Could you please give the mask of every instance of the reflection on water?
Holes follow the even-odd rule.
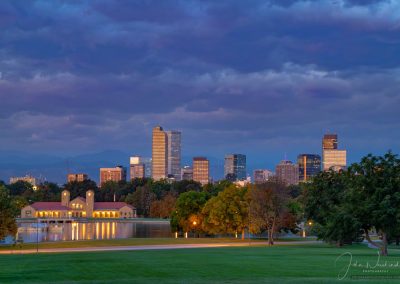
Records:
[[[129,222],[111,221],[100,221],[98,222],[81,222],[61,223],[57,224],[53,223],[49,224],[23,223],[19,223],[18,234],[18,238],[31,243],[35,242],[56,241],[87,240],[118,239],[139,237],[144,238],[164,238],[172,237],[169,221],[133,221]]]

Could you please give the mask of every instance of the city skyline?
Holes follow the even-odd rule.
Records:
[[[121,152],[129,156],[138,153],[146,157],[151,157],[151,127],[159,124],[168,129],[176,129],[186,134],[182,138],[182,160],[185,164],[192,157],[200,155],[219,162],[226,153],[246,153],[248,169],[271,168],[286,155],[292,160],[300,153],[319,153],[320,137],[327,132],[340,133],[342,147],[348,151],[347,159],[349,164],[369,153],[378,155],[390,150],[400,153],[400,133],[396,130],[400,122],[397,107],[400,103],[398,37],[400,6],[398,1],[358,1],[354,0],[324,1],[261,1],[164,1],[156,7],[152,1],[113,2],[57,1],[0,1],[2,33],[0,55],[0,97],[3,108],[0,120],[0,180],[13,175],[42,174],[49,179],[61,180],[68,168],[73,168],[88,156],[97,156],[96,161],[110,162],[101,158],[101,153],[110,151]],[[117,158],[110,166],[127,162]]]
[[[308,164],[306,172],[307,176],[311,177],[318,173],[319,170],[324,170],[321,166],[321,157],[317,154],[299,154],[296,159],[287,159],[287,154],[285,153],[284,159],[274,164],[274,167],[266,167],[266,162],[262,167],[256,168],[247,168],[246,154],[225,154],[223,165],[219,163],[215,163],[214,168],[218,168],[224,175],[214,175],[210,170],[210,162],[208,158],[204,157],[191,157],[191,164],[185,160],[182,164],[181,159],[181,132],[177,131],[166,131],[162,126],[155,126],[153,129],[152,151],[156,151],[151,155],[159,160],[156,164],[157,171],[156,175],[147,173],[147,167],[152,173],[153,164],[152,159],[141,156],[130,156],[128,166],[125,166],[125,162],[112,168],[104,168],[104,163],[100,167],[100,173],[99,177],[92,174],[71,172],[68,168],[67,181],[74,180],[81,176],[80,179],[91,179],[95,181],[101,186],[102,179],[118,181],[121,180],[129,181],[133,178],[147,177],[151,177],[156,180],[165,179],[181,180],[184,169],[189,168],[191,172],[198,172],[195,165],[195,161],[206,161],[206,174],[203,178],[196,174],[191,177],[198,176],[192,180],[198,181],[202,180],[202,184],[206,183],[205,180],[214,181],[225,179],[236,181],[244,180],[249,178],[257,184],[256,171],[268,172],[272,176],[276,175],[278,179],[285,180],[285,173],[278,173],[277,169],[282,165],[288,164],[297,166],[297,181],[292,182],[295,184],[299,181],[307,181],[304,177],[304,169],[302,164],[306,163]],[[323,135],[321,153],[327,150],[334,150],[347,152],[345,149],[338,150],[338,135],[332,133]],[[167,173],[171,170],[171,166],[169,152],[178,151],[179,162],[175,166],[180,165],[178,177]],[[349,165],[345,162],[338,167],[335,159],[330,162],[334,170],[344,169]],[[169,138],[173,132],[178,138],[177,142],[173,148]],[[27,174],[25,177],[12,176],[8,180],[17,179],[36,178]],[[306,155],[312,159],[318,159],[318,163],[314,165],[315,162],[307,161]],[[109,173],[115,169],[119,173],[115,177]],[[103,177],[102,170],[107,176]],[[263,178],[268,181],[268,176]],[[121,169],[123,172],[122,176],[120,173]],[[331,168],[328,166],[325,171]],[[270,171],[275,168],[275,172]]]

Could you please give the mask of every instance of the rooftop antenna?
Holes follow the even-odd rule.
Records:
[[[284,156],[284,160],[287,161],[287,153],[285,151]]]

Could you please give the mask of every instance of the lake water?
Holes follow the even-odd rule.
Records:
[[[119,239],[128,238],[168,238],[173,236],[171,232],[169,221],[139,221],[134,220],[130,221],[102,221],[78,222],[51,224],[39,223],[39,225],[35,223],[18,223],[18,234],[17,238],[21,239],[26,243],[57,241],[90,240]]]

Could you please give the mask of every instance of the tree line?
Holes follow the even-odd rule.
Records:
[[[183,181],[170,183],[166,181],[154,181],[150,179],[137,179],[127,182],[107,182],[99,189],[94,181],[72,182],[60,187],[53,183],[44,183],[35,192],[30,184],[22,182],[9,185],[0,182],[0,239],[4,237],[7,231],[12,233],[16,229],[14,218],[18,216],[21,208],[36,201],[60,201],[61,190],[68,189],[71,193],[71,197],[84,196],[87,190],[95,190],[95,201],[124,201],[136,207],[138,215],[142,217],[169,218],[173,232],[191,232],[201,235],[239,234],[243,238],[246,231],[254,234],[262,232],[267,232],[270,244],[273,244],[274,236],[277,232],[286,231],[298,232],[299,224],[303,222],[312,224],[312,232],[320,239],[340,246],[366,240],[380,250],[381,255],[387,255],[390,242],[400,243],[400,159],[390,151],[382,156],[366,155],[360,162],[352,164],[348,169],[339,172],[327,171],[321,172],[310,181],[299,186],[287,186],[275,181],[242,187],[235,186],[231,181],[225,180],[203,186],[195,181]],[[376,234],[380,239],[373,238]]]
[[[321,239],[339,246],[365,240],[380,250],[380,254],[384,256],[388,254],[388,244],[395,241],[398,246],[400,242],[400,159],[390,151],[382,156],[367,155],[358,163],[354,163],[345,171],[336,172],[330,171],[320,173],[306,188],[303,194],[303,200],[306,218],[314,220],[314,232]],[[377,234],[380,240],[375,240],[371,237],[372,233]]]

